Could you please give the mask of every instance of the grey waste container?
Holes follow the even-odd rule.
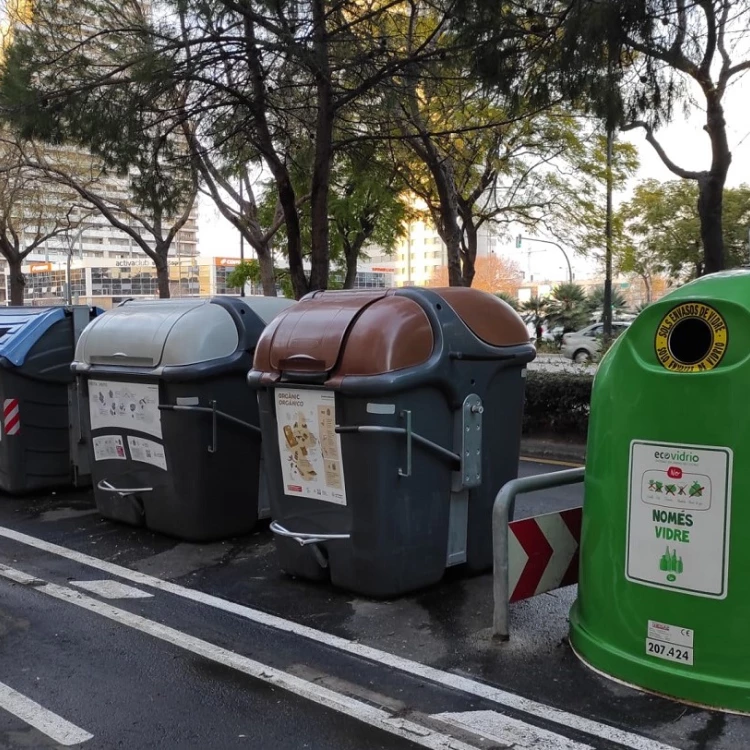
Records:
[[[248,394],[245,379],[258,338],[270,319],[294,302],[285,299],[254,297],[245,298],[217,297],[211,299],[167,300],[127,302],[96,319],[81,335],[73,368],[81,380],[88,404],[86,425],[91,437],[91,469],[97,507],[105,518],[145,527],[189,541],[209,541],[247,532],[256,524],[259,515],[260,437],[256,400]]]
[[[523,322],[511,308],[492,295],[466,288],[433,290],[406,288],[394,290],[313,293],[277,318],[262,335],[247,382],[257,390],[274,530],[282,569],[291,574],[312,579],[330,578],[333,584],[374,598],[393,596],[438,582],[448,566],[463,565],[470,571],[485,571],[492,563],[491,512],[494,497],[503,484],[517,475],[526,365],[536,355]]]
[[[73,382],[70,366],[73,359],[76,339],[80,332],[99,311],[85,306],[65,307],[14,307],[0,308],[0,403],[3,409],[0,433],[0,489],[10,493],[20,493],[72,484],[75,476],[69,425],[69,388]]]

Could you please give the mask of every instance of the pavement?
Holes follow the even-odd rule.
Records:
[[[265,524],[246,537],[198,546],[104,520],[96,513],[89,490],[0,500],[0,748],[218,748],[399,748],[579,750],[627,748],[642,750],[750,748],[750,720],[709,711],[638,692],[592,673],[577,660],[567,645],[567,615],[576,587],[562,589],[512,605],[510,642],[492,640],[492,575],[466,577],[453,568],[438,586],[390,601],[374,601],[332,588],[289,578],[278,570],[272,536]],[[522,496],[517,505],[517,518],[581,505],[581,485]],[[521,476],[564,468],[558,463],[521,462]]]

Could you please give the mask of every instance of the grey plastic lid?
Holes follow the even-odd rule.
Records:
[[[150,368],[165,366],[188,365],[226,357],[238,350],[239,338],[237,327],[230,313],[223,307],[208,300],[179,300],[134,301],[108,311],[94,320],[83,332],[76,347],[76,362],[89,365],[109,365]]]
[[[239,299],[248,307],[266,324],[270,323],[273,319],[283,311],[292,305],[296,304],[295,300],[279,297],[250,296]]]

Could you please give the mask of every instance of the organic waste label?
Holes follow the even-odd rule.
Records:
[[[626,578],[631,581],[699,596],[725,599],[728,572],[731,481],[733,454],[730,448],[633,441],[631,445],[626,560]]]
[[[707,304],[691,302],[681,304],[671,309],[660,322],[655,335],[655,347],[657,358],[662,366],[670,371],[686,373],[703,372],[713,369],[720,363],[726,351],[728,339],[728,329],[723,316],[715,309]]]
[[[304,389],[277,389],[275,393],[278,428],[278,437],[285,494],[312,498],[336,504],[346,505],[346,496],[340,435],[336,431],[335,393]]]

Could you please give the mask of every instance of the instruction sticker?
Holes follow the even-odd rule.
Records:
[[[150,434],[158,438],[162,438],[161,415],[159,409],[159,384],[146,384],[90,380],[89,385],[89,397],[91,429],[114,428],[122,430],[133,430]]]
[[[95,461],[114,460],[127,460],[123,439],[118,435],[105,435],[96,437],[92,441]]]
[[[631,581],[654,587],[680,591],[692,595],[722,599],[726,597],[729,549],[729,523],[731,499],[732,452],[730,448],[632,441],[631,445],[626,560],[626,578]]]
[[[715,368],[721,361],[726,351],[728,340],[728,328],[723,316],[711,306],[701,303],[690,302],[678,305],[670,310],[659,323],[655,337],[655,348],[657,357],[661,365],[670,371],[684,373],[704,372]],[[674,352],[672,337],[677,326],[691,320],[699,322],[698,331],[685,332],[685,336],[695,341],[698,332],[705,335],[706,340],[700,351],[695,353],[696,359],[692,361],[683,361],[681,352]],[[692,347],[687,347],[684,353],[693,352]]]
[[[305,389],[277,389],[275,393],[278,435],[285,494],[313,498],[346,506],[346,496],[340,437],[336,432],[335,393]]]
[[[128,435],[128,444],[132,460],[156,466],[161,469],[167,471],[167,464],[164,447],[162,444],[146,439],[135,437]]]

